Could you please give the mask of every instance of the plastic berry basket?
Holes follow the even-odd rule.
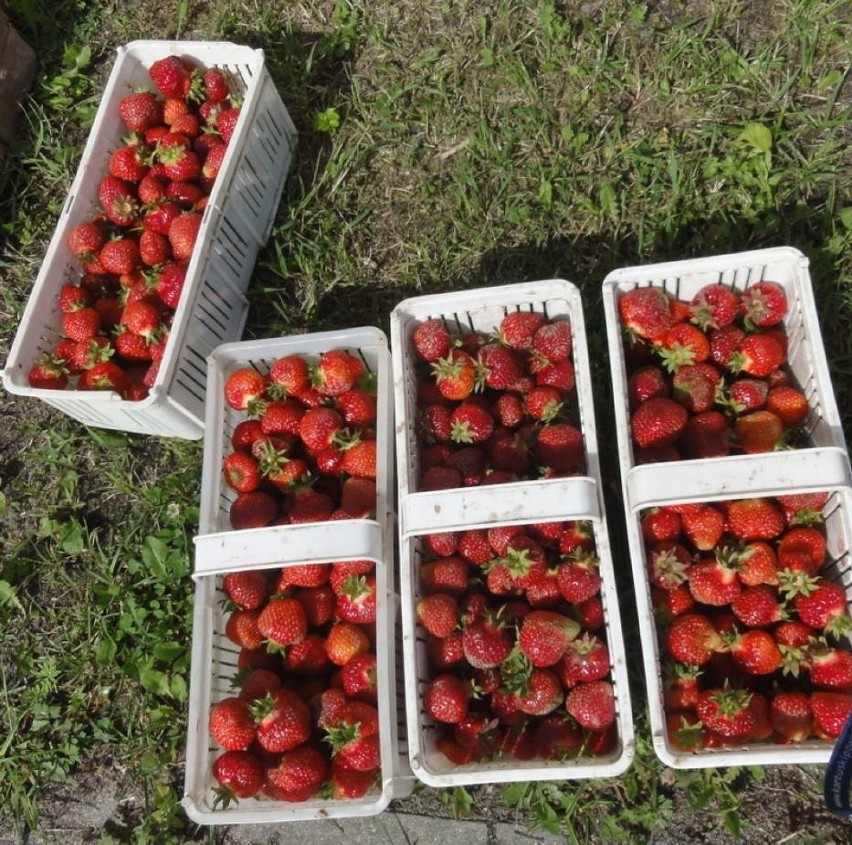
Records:
[[[806,256],[790,246],[769,249],[651,265],[620,268],[608,274],[603,283],[603,290],[621,475],[626,480],[631,505],[670,489],[668,485],[677,484],[676,498],[681,501],[711,493],[717,478],[720,493],[743,477],[751,479],[752,486],[779,489],[797,485],[801,470],[818,450],[847,451],[822,340]],[[678,299],[688,302],[704,285],[720,283],[739,293],[758,281],[772,281],[784,288],[789,306],[783,324],[788,344],[788,370],[792,380],[807,396],[810,410],[804,424],[801,448],[760,454],[732,454],[728,456],[636,464],[627,403],[628,372],[617,305],[621,295],[639,286],[659,286]]]
[[[773,737],[737,744],[728,744],[689,751],[674,746],[668,736],[664,700],[666,680],[664,674],[665,645],[655,623],[655,613],[640,520],[647,508],[679,504],[675,497],[669,495],[626,508],[627,532],[637,606],[654,751],[663,763],[673,768],[688,769],[746,765],[769,765],[826,764],[834,747],[831,741],[813,737],[797,742],[778,744]],[[833,455],[835,467],[832,479],[830,459],[812,467],[810,474],[803,473],[798,487],[775,489],[752,486],[748,477],[742,476],[738,485],[700,497],[692,497],[687,501],[706,503],[807,493],[827,493],[828,497],[822,511],[827,551],[826,561],[819,575],[842,585],[847,596],[847,612],[852,612],[852,565],[849,560],[852,541],[852,489],[845,485],[843,464]],[[796,678],[786,680],[779,669],[771,678],[777,689],[787,691],[808,688]],[[844,641],[838,647],[849,649],[849,643]]]
[[[413,298],[399,303],[391,313],[391,344],[393,365],[400,528],[406,534],[422,533],[453,522],[469,527],[497,521],[522,521],[531,499],[538,499],[541,486],[551,484],[549,480],[519,481],[506,484],[429,491],[419,490],[419,467],[422,444],[416,430],[417,406],[417,365],[411,350],[411,337],[417,325],[431,318],[440,318],[450,331],[470,331],[493,332],[507,313],[518,311],[534,311],[552,319],[568,320],[572,328],[576,400],[580,427],[584,435],[586,475],[554,480],[555,495],[549,497],[553,518],[557,519],[563,508],[601,495],[598,448],[594,423],[591,381],[582,304],[578,289],[570,282],[554,279]]]
[[[88,426],[196,440],[203,437],[206,361],[214,347],[241,337],[248,306],[245,294],[258,252],[268,239],[297,141],[297,132],[265,65],[264,51],[226,42],[142,41],[120,46],[76,174],[25,309],[2,376],[9,393],[40,399]],[[83,272],[67,245],[68,232],[97,211],[97,187],[111,154],[121,144],[122,126],[117,117],[119,100],[136,87],[150,87],[147,70],[157,59],[176,54],[206,67],[215,66],[228,70],[243,101],[241,115],[205,210],[181,298],[173,318],[170,341],[149,395],[141,401],[128,401],[111,391],[33,389],[26,374],[41,352],[51,349],[60,335],[61,316],[56,297],[63,282],[77,280]]]
[[[381,738],[381,762],[379,783],[361,798],[343,799],[317,797],[295,804],[266,797],[247,798],[226,807],[216,801],[215,789],[218,785],[211,771],[212,763],[222,751],[209,736],[209,714],[211,705],[233,694],[239,649],[224,634],[226,615],[220,575],[196,575],[186,766],[183,805],[189,817],[197,823],[206,825],[270,823],[365,816],[381,813],[393,798],[408,795],[413,783],[407,763],[404,718],[398,706],[400,677],[397,673],[395,624],[398,599],[393,591],[393,553],[392,538],[388,530],[382,557],[376,561],[377,606],[376,643],[379,726]],[[275,560],[270,567],[302,562],[297,544],[290,544],[292,558]],[[277,549],[261,543],[268,552],[275,553]]]
[[[603,627],[595,632],[606,641],[610,658],[609,680],[613,686],[616,713],[612,745],[599,755],[583,754],[567,759],[546,759],[540,755],[522,760],[508,754],[498,754],[482,760],[465,764],[453,763],[441,750],[438,743],[443,727],[435,722],[424,706],[424,694],[431,678],[425,633],[416,620],[415,608],[421,596],[417,571],[426,558],[421,536],[408,536],[402,540],[400,559],[400,576],[403,640],[402,645],[406,682],[405,687],[409,762],[414,776],[428,785],[436,787],[505,782],[578,779],[617,776],[628,769],[634,757],[634,739],[626,660],[613,566],[605,522],[593,502],[588,501],[575,513],[565,512],[564,520],[588,520],[593,527],[602,583],[600,594],[604,616]],[[540,512],[550,518],[546,491],[541,489]],[[532,521],[537,521],[535,502],[524,513]],[[556,712],[565,713],[564,704]],[[494,522],[490,527],[507,524]]]
[[[192,819],[203,824],[265,823],[374,815],[381,812],[392,798],[408,794],[413,783],[407,761],[397,634],[399,600],[395,592],[395,566],[392,510],[393,472],[389,386],[390,358],[384,334],[371,326],[340,331],[222,344],[210,355],[207,376],[207,402],[199,528],[195,543],[195,605],[184,806]],[[208,736],[208,714],[212,704],[231,693],[238,650],[225,636],[220,577],[230,571],[312,563],[323,563],[366,558],[376,563],[377,595],[376,645],[379,691],[380,730],[383,738],[380,788],[359,799],[315,799],[293,804],[268,798],[248,799],[226,809],[216,805],[211,763],[220,751]],[[265,373],[277,358],[292,354],[314,356],[331,349],[344,349],[359,356],[377,381],[377,503],[375,519],[357,519],[238,530],[230,529],[229,508],[236,494],[222,482],[222,462],[235,426],[247,416],[230,408],[224,401],[223,385],[231,372],[247,365]]]
[[[588,354],[582,305],[577,287],[563,280],[548,280],[416,298],[400,302],[391,313],[391,340],[395,391],[397,464],[399,498],[400,581],[409,759],[414,776],[428,785],[445,787],[466,784],[615,776],[629,768],[634,755],[634,740],[624,647],[603,503]],[[422,697],[430,679],[425,634],[416,621],[415,608],[420,596],[418,570],[424,559],[423,536],[429,533],[573,520],[588,521],[593,527],[602,580],[601,597],[605,618],[603,627],[611,658],[610,676],[616,699],[615,742],[601,756],[580,756],[570,760],[546,760],[542,757],[525,760],[503,754],[467,764],[453,764],[437,745],[442,730],[425,710]],[[411,351],[411,336],[417,325],[430,318],[440,318],[450,330],[494,332],[507,312],[532,311],[571,322],[578,421],[584,437],[586,471],[584,475],[430,491],[417,489],[421,444],[414,425],[417,413],[417,365]]]

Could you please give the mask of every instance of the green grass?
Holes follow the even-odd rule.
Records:
[[[8,12],[40,56],[40,70],[22,121],[19,144],[6,155],[0,174],[0,354],[7,351],[82,149],[116,45],[139,38],[223,39],[264,48],[268,67],[300,131],[300,145],[273,232],[251,283],[248,337],[374,324],[386,329],[392,306],[409,295],[561,276],[581,287],[596,370],[598,417],[603,443],[612,438],[599,283],[616,266],[790,243],[807,253],[838,401],[848,433],[852,403],[852,234],[850,138],[849,26],[842,2],[581,2],[303,3],[208,0],[120,5],[84,0],[43,4],[11,0]],[[187,823],[179,808],[190,633],[190,557],[199,491],[200,446],[90,430],[38,403],[4,396],[0,451],[0,698],[5,740],[0,747],[0,812],[22,829],[38,825],[36,802],[50,787],[93,769],[128,772],[145,786],[146,811],[126,825],[102,832],[107,841],[179,841],[203,835]],[[611,842],[644,839],[684,802],[710,826],[749,832],[749,797],[761,794],[759,771],[674,774],[657,763],[649,746],[642,678],[637,670],[632,678],[640,751],[632,772],[610,783],[512,786],[504,796],[524,820],[584,841],[595,831]],[[619,499],[612,491],[609,503],[616,554],[626,560]],[[818,774],[808,772],[804,807],[820,807]],[[629,583],[623,579],[625,624],[636,641]],[[464,790],[445,799],[457,813],[471,805]],[[615,456],[606,453],[604,467],[616,491]]]

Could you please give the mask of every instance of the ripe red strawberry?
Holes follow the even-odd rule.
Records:
[[[822,510],[829,498],[829,494],[824,492],[793,494],[777,497],[777,501],[784,512],[788,525],[811,525],[823,521]]]
[[[114,224],[121,227],[130,227],[135,223],[138,215],[138,204],[133,191],[128,183],[113,176],[106,176],[100,182],[98,188],[98,199],[106,217]]]
[[[818,530],[809,526],[793,527],[784,533],[777,546],[777,552],[779,560],[790,552],[797,552],[804,553],[808,558],[811,564],[811,568],[814,574],[819,572],[825,562],[827,551],[827,542],[825,536]]]
[[[548,669],[533,668],[524,682],[522,688],[516,694],[518,711],[527,715],[540,717],[549,714],[562,704],[565,697],[562,685],[554,672]]]
[[[691,414],[699,414],[707,412],[713,407],[716,397],[716,383],[708,374],[706,368],[699,365],[683,365],[675,371],[672,381],[672,398],[687,409]]]
[[[167,184],[166,191],[166,198],[173,200],[184,209],[191,210],[200,210],[199,207],[205,196],[204,190],[196,181],[175,181]]]
[[[769,281],[762,281],[749,286],[741,296],[741,306],[747,327],[764,327],[775,326],[782,322],[787,311],[787,297],[784,288],[777,284]]]
[[[347,426],[361,428],[375,425],[377,408],[377,398],[374,394],[360,388],[355,387],[338,396],[335,405],[342,415]]]
[[[369,639],[363,627],[359,624],[341,621],[332,625],[328,632],[326,640],[326,649],[328,656],[332,663],[341,666],[345,665],[355,655],[368,651],[370,646]]]
[[[736,568],[728,563],[723,556],[718,555],[711,558],[705,558],[692,565],[689,571],[688,580],[690,591],[697,602],[717,607],[721,607],[729,604],[734,601],[743,589],[741,583],[738,579]]]
[[[167,56],[152,63],[148,70],[148,75],[158,91],[165,97],[179,97],[184,98],[189,94],[192,82],[192,75],[193,69],[187,61],[177,56]]]
[[[224,393],[227,404],[235,410],[252,412],[263,399],[268,385],[268,378],[251,367],[242,367],[230,373],[226,379],[224,387]]]
[[[580,683],[571,689],[566,699],[566,709],[582,728],[595,731],[603,731],[613,723],[615,718],[615,702],[612,684],[604,680],[585,683]]]
[[[498,666],[503,662],[512,650],[513,638],[509,629],[499,615],[492,613],[486,613],[483,617],[466,623],[463,632],[462,642],[466,660],[475,668],[490,668]]]
[[[138,250],[139,258],[142,264],[147,267],[153,267],[162,264],[171,258],[171,248],[167,238],[165,236],[151,230],[143,230],[139,237],[138,246]]]
[[[725,285],[718,283],[712,283],[701,288],[690,301],[691,319],[703,330],[723,328],[734,322],[740,310],[740,297]]]
[[[237,571],[228,573],[223,577],[222,588],[229,600],[239,608],[251,610],[260,609],[266,602],[270,594],[269,584],[266,574],[259,570],[250,570],[246,571]]]
[[[439,359],[431,365],[436,384],[442,396],[447,399],[457,401],[464,400],[473,392],[476,380],[475,369],[473,358],[466,352],[454,347],[447,356]]]
[[[480,389],[486,387],[496,390],[509,390],[524,374],[524,364],[518,352],[506,346],[496,343],[484,345],[479,351],[476,362],[477,378],[477,385]]]
[[[477,713],[469,713],[466,717],[453,726],[453,739],[458,745],[475,753],[477,757],[487,756],[494,753],[499,735],[497,729],[497,719],[490,718],[487,714]]]
[[[71,252],[86,262],[99,252],[105,240],[105,231],[101,223],[93,220],[87,220],[73,227],[68,236],[68,244]]]
[[[737,743],[747,742],[751,738],[755,725],[755,715],[749,708],[752,695],[744,690],[711,688],[700,692],[696,709],[696,713],[706,729],[718,735],[724,742]]]
[[[225,143],[229,143],[236,129],[241,112],[241,108],[232,106],[221,110],[216,114],[215,123],[215,127]]]
[[[661,368],[655,365],[647,365],[633,372],[628,379],[627,393],[629,406],[632,411],[643,402],[649,399],[669,396],[671,391],[670,379]]]
[[[780,418],[774,413],[765,409],[743,415],[737,418],[734,425],[734,431],[738,439],[740,448],[747,454],[752,454],[772,451],[780,447],[783,441],[783,425]]]
[[[579,626],[574,620],[562,614],[546,610],[533,610],[525,616],[518,635],[518,646],[533,667],[542,668],[554,666],[562,659],[570,643],[578,634]]]
[[[537,312],[518,311],[506,314],[499,325],[499,338],[503,344],[515,350],[524,351],[531,350],[535,334],[546,322],[546,318]]]
[[[169,308],[173,310],[177,308],[181,298],[187,274],[187,263],[168,260],[161,265],[155,281],[155,291],[160,300]]]
[[[289,674],[316,677],[329,668],[329,661],[325,647],[324,638],[317,633],[309,632],[304,639],[286,649],[283,661],[284,670]]]
[[[793,598],[794,608],[800,620],[816,631],[833,635],[838,637],[846,635],[852,630],[852,619],[847,612],[845,590],[841,584],[818,577],[806,584],[802,593]]]
[[[826,739],[836,739],[842,731],[852,712],[852,695],[837,692],[817,691],[810,695],[810,705],[813,718],[813,731],[819,737]]]
[[[221,786],[216,789],[217,801],[226,809],[233,799],[246,799],[254,797],[263,787],[266,777],[265,766],[256,754],[238,749],[237,751],[226,751],[214,760],[211,767],[211,774]]]
[[[417,602],[415,609],[416,616],[421,625],[432,635],[439,638],[444,638],[450,636],[456,628],[459,621],[459,611],[457,602],[455,598],[445,593],[434,593],[424,597]]]
[[[101,329],[101,319],[99,313],[90,306],[81,306],[62,315],[62,330],[66,337],[78,342],[86,341],[96,336]]]
[[[99,253],[98,259],[102,267],[108,272],[117,275],[130,274],[140,265],[139,245],[135,239],[128,237],[119,237],[106,242]]]
[[[699,751],[705,747],[705,738],[703,726],[694,713],[687,711],[669,712],[666,717],[666,739],[668,745],[678,751],[689,752]]]
[[[618,301],[618,309],[622,326],[631,336],[642,338],[655,342],[662,338],[673,322],[671,299],[661,287],[637,287],[621,295]]]
[[[300,524],[326,521],[330,519],[334,510],[334,503],[330,495],[313,489],[298,490],[293,494],[287,516],[289,524]],[[302,471],[301,465],[298,471]]]
[[[599,560],[594,553],[577,550],[572,556],[559,564],[557,571],[557,582],[559,590],[565,601],[574,604],[582,603],[598,593],[601,586],[601,578],[599,570]]]
[[[240,672],[234,680],[234,685],[239,685],[239,698],[251,702],[283,688],[283,682],[281,676],[276,671],[260,667],[251,667]]]
[[[852,653],[845,649],[824,645],[817,645],[810,649],[809,660],[810,681],[818,688],[839,692],[852,693]]]
[[[44,355],[32,366],[28,373],[28,386],[38,389],[64,389],[68,383],[68,370],[62,361],[54,356]]]
[[[452,555],[420,565],[420,583],[422,592],[427,595],[442,592],[458,598],[467,591],[469,584],[469,565],[462,557]]]
[[[360,771],[347,767],[336,758],[333,758],[331,766],[331,773],[327,786],[331,798],[335,800],[341,800],[345,799],[352,800],[360,798],[367,794],[373,786],[376,779],[376,770]]]
[[[225,627],[225,633],[229,640],[242,648],[251,649],[260,649],[264,644],[264,639],[258,628],[257,623],[260,613],[260,609],[250,610],[243,610],[237,609],[228,616]]]
[[[331,446],[334,442],[336,436],[340,433],[344,426],[343,418],[337,411],[329,407],[324,406],[308,409],[301,418],[299,425],[299,435],[308,451],[312,453],[316,453]]]
[[[144,231],[152,231],[167,237],[173,222],[183,213],[180,205],[175,202],[166,200],[158,202],[145,211],[142,221]],[[171,245],[169,247],[171,251]]]
[[[344,706],[339,715],[325,728],[326,734],[323,740],[330,745],[333,758],[348,768],[362,772],[372,771],[380,767],[381,757],[379,739],[378,711],[370,703],[354,701]]]
[[[341,681],[345,693],[350,699],[376,703],[378,695],[378,684],[377,659],[374,653],[367,651],[353,656],[341,669]]]
[[[307,362],[302,356],[294,354],[284,356],[273,362],[269,372],[269,377],[274,386],[278,386],[285,396],[295,394],[307,388],[310,382],[310,370]]]
[[[661,625],[667,625],[677,617],[692,612],[695,608],[695,601],[686,583],[667,590],[656,588],[652,589],[652,600],[656,618]]]
[[[779,669],[782,663],[782,655],[772,634],[764,630],[758,629],[749,629],[730,638],[728,647],[736,665],[749,675],[768,675]]]
[[[733,500],[727,504],[727,530],[735,537],[747,542],[757,540],[773,540],[781,534],[785,527],[785,522],[783,513],[777,505],[769,499],[763,498]]]
[[[787,741],[792,742],[800,742],[810,737],[813,721],[809,697],[806,693],[794,691],[782,691],[773,696],[770,705],[770,719],[773,729]]]
[[[806,395],[800,390],[788,385],[780,385],[769,390],[766,400],[766,409],[776,414],[782,422],[782,426],[786,429],[793,429],[803,425],[810,412],[810,407]]]
[[[535,454],[540,464],[557,473],[576,470],[583,470],[585,462],[585,453],[583,435],[579,428],[570,423],[552,422],[544,425],[537,433],[534,446]]]
[[[452,411],[450,418],[450,437],[454,442],[464,444],[481,443],[487,440],[494,430],[494,420],[487,408],[477,402],[469,401],[464,401]]]
[[[146,146],[139,144],[131,143],[118,148],[111,155],[108,165],[108,173],[128,183],[137,183],[150,172],[149,152]]]
[[[272,753],[282,753],[301,745],[311,737],[311,717],[308,705],[295,693],[283,688],[253,703],[252,708],[257,724],[257,740],[263,749]]]
[[[667,711],[694,710],[697,703],[699,690],[699,681],[702,671],[698,666],[678,662],[666,664],[665,669],[664,706]]]
[[[682,663],[697,666],[702,666],[709,662],[713,655],[721,650],[723,643],[720,635],[708,618],[704,614],[688,613],[674,618],[666,634],[666,640],[669,651],[675,659]]]
[[[364,440],[356,443],[344,451],[340,467],[343,472],[352,477],[375,479],[377,474],[377,445],[375,440]]]
[[[417,325],[412,332],[411,341],[415,353],[421,360],[432,363],[448,356],[453,342],[451,334],[446,328],[443,321],[433,317]]]
[[[692,557],[685,547],[678,543],[669,541],[654,544],[647,552],[649,578],[654,585],[664,590],[672,590],[685,583],[689,576],[689,570],[692,563]]]
[[[230,87],[227,73],[221,69],[216,67],[211,67],[204,70],[202,74],[202,81],[205,99],[214,102],[219,102],[228,99],[230,95]]]
[[[155,94],[145,91],[141,91],[124,96],[119,103],[119,116],[131,132],[143,133],[161,122],[163,113],[162,104]]]
[[[573,335],[570,323],[566,320],[554,320],[543,325],[537,330],[533,338],[531,351],[530,370],[537,373],[549,365],[565,361],[570,357],[573,350]]]
[[[458,548],[459,532],[442,532],[429,534],[423,536],[423,542],[426,549],[430,552],[440,557],[449,557],[455,555]]]
[[[232,527],[236,530],[263,527],[272,523],[279,515],[279,507],[277,501],[269,494],[259,489],[245,493],[239,494],[232,504],[229,512],[229,516]]]
[[[447,674],[441,674],[432,679],[427,688],[424,695],[424,705],[428,714],[436,721],[449,724],[457,724],[467,716],[471,694],[470,685],[455,675]]]
[[[567,645],[565,653],[555,669],[565,687],[569,688],[581,682],[589,682],[603,679],[607,677],[610,671],[610,657],[608,648],[604,640],[597,636],[585,631],[582,636],[575,637]]]
[[[360,359],[343,349],[332,349],[321,354],[317,363],[313,374],[314,385],[323,396],[340,396],[353,388],[355,383],[364,371],[364,365]]]
[[[688,412],[682,405],[666,397],[653,397],[640,404],[633,414],[631,420],[631,430],[634,442],[641,447],[662,447],[674,443],[681,434],[688,419]]]
[[[662,542],[675,542],[680,538],[681,528],[681,518],[679,514],[665,507],[655,507],[645,511],[642,515],[640,525],[644,540],[649,543]]]
[[[746,587],[731,601],[731,609],[738,619],[745,625],[749,627],[765,627],[785,618],[784,604],[779,599],[777,590],[772,586],[765,584],[759,584],[755,586]]]
[[[737,574],[741,582],[746,586],[769,585],[777,585],[779,581],[777,572],[778,563],[774,548],[764,541],[755,541],[742,546],[736,553],[736,560]]]
[[[752,378],[740,378],[732,382],[722,403],[733,413],[737,415],[760,410],[764,408],[768,394],[768,384],[764,379]]]
[[[104,361],[96,364],[82,373],[76,387],[81,390],[110,390],[120,394],[124,391],[127,384],[127,376],[123,368],[111,361]]]
[[[766,334],[752,334],[743,338],[727,362],[728,369],[735,373],[744,372],[753,376],[764,377],[780,367],[785,361],[785,355],[783,349],[774,338]]]
[[[341,620],[362,624],[373,623],[376,617],[376,581],[374,575],[359,575],[351,574],[346,579],[335,591],[337,595],[336,613]]]
[[[255,740],[256,732],[254,718],[247,702],[235,696],[229,696],[212,705],[209,715],[209,731],[212,738],[223,748],[227,750],[236,751],[247,749]]]
[[[179,261],[187,261],[191,258],[202,221],[202,216],[194,212],[184,212],[173,219],[169,227],[168,236],[174,258]]]
[[[682,525],[684,534],[693,546],[700,551],[708,551],[714,548],[720,541],[723,535],[725,527],[725,518],[719,509],[709,504],[701,504],[700,506],[686,513],[681,514]]]
[[[308,629],[307,617],[303,607],[295,598],[275,598],[264,606],[258,619],[258,627],[262,635],[269,641],[271,646],[284,647],[301,642],[306,636]]]
[[[676,373],[681,367],[697,364],[707,360],[710,356],[710,344],[709,340],[703,331],[691,323],[685,322],[677,322],[666,331],[655,345],[655,351],[659,355],[666,370],[670,373]]]
[[[318,749],[310,745],[303,745],[285,752],[274,765],[268,766],[266,771],[268,783],[287,794],[297,794],[300,798],[315,795],[327,777],[329,766],[328,760]]]

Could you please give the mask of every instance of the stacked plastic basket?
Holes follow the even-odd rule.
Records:
[[[730,515],[731,502],[737,511],[757,501],[774,515],[800,502],[815,501],[817,513],[808,514],[824,537],[825,557],[814,566],[817,576],[840,584],[846,592],[847,605],[852,595],[852,572],[849,564],[850,534],[850,471],[846,448],[824,353],[806,258],[793,248],[778,248],[737,254],[621,269],[609,274],[603,283],[623,494],[655,750],[664,763],[679,768],[782,763],[823,763],[828,761],[833,744],[812,736],[785,742],[770,730],[759,739],[692,746],[673,737],[671,720],[681,705],[672,703],[669,668],[674,662],[668,637],[670,621],[661,608],[671,609],[653,579],[653,539],[642,521],[662,509],[682,515],[699,505],[709,505],[713,512]],[[708,285],[720,285],[739,296],[753,285],[769,281],[783,289],[788,303],[783,321],[772,328],[786,338],[787,353],[783,380],[807,395],[809,411],[797,430],[796,448],[689,458],[688,453],[646,462],[631,428],[635,365],[629,364],[632,344],[625,331],[619,308],[620,300],[631,291],[649,286],[667,291],[673,302],[690,303]],[[734,668],[729,675],[752,692],[783,689],[809,693],[808,672],[792,666],[763,676],[758,684]],[[696,672],[699,690],[727,684],[712,658]],[[698,605],[690,611],[710,614],[723,634],[745,629],[738,620],[723,620],[720,607]],[[823,648],[848,650],[848,642],[828,636]],[[718,550],[699,545],[693,561],[712,557]],[[784,531],[795,527],[799,518],[788,513]],[[757,589],[774,594],[778,581],[769,576],[770,586]],[[721,542],[736,546],[730,533]],[[768,543],[777,552],[777,540]],[[694,718],[680,724],[687,728]]]
[[[418,298],[401,302],[390,315],[396,408],[399,505],[400,573],[409,758],[414,775],[429,785],[440,786],[492,782],[613,776],[627,769],[633,757],[633,732],[623,642],[602,495],[583,314],[578,291],[568,281],[552,280]],[[440,671],[431,660],[429,638],[418,620],[416,609],[424,594],[423,569],[434,555],[426,554],[430,536],[458,534],[477,529],[496,531],[545,525],[558,526],[583,525],[589,527],[599,564],[602,615],[596,635],[608,645],[609,657],[605,675],[614,692],[616,717],[605,742],[596,752],[586,736],[561,751],[556,738],[521,748],[525,729],[535,732],[542,719],[505,716],[492,726],[501,738],[502,754],[490,748],[468,760],[446,750],[453,731],[434,718],[424,703],[431,681]],[[506,315],[519,312],[539,314],[543,321],[567,321],[572,331],[576,390],[574,414],[584,438],[584,467],[571,476],[429,490],[420,487],[426,441],[422,437],[422,362],[418,362],[412,348],[412,336],[418,326],[435,319],[456,337],[478,332],[481,340],[497,330]],[[514,596],[490,599],[493,609],[502,614]],[[563,701],[550,713],[561,725],[566,714]],[[457,664],[453,670],[468,683],[472,671]],[[565,603],[558,601],[548,607],[568,614]],[[473,703],[470,710],[476,715],[479,704]]]
[[[240,338],[248,307],[245,295],[258,252],[268,239],[296,142],[296,130],[266,68],[263,51],[226,42],[136,41],[120,47],[76,174],[28,302],[3,373],[4,385],[12,393],[40,399],[87,425],[147,434],[199,439],[203,436],[206,358],[217,345]],[[27,373],[40,354],[52,348],[62,331],[58,295],[61,285],[78,277],[84,272],[67,244],[70,231],[97,211],[97,190],[111,153],[122,144],[123,125],[117,118],[120,100],[136,88],[150,86],[146,70],[157,60],[174,54],[201,65],[225,69],[242,101],[241,114],[205,210],[180,301],[173,318],[169,343],[149,395],[141,401],[123,400],[116,392],[33,388],[28,384]]]

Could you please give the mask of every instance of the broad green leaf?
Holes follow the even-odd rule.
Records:
[[[770,129],[763,124],[759,123],[749,123],[743,130],[739,137],[743,141],[749,144],[761,152],[767,153],[771,150],[772,144],[772,134]]]

